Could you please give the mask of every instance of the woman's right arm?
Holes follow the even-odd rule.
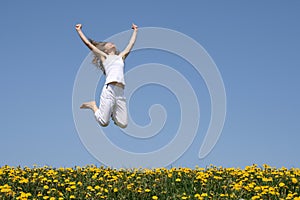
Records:
[[[107,57],[107,54],[104,52],[100,50],[89,41],[83,33],[81,29],[82,29],[82,25],[81,24],[77,24],[75,27],[78,34],[81,39],[88,48],[95,53],[101,56]]]

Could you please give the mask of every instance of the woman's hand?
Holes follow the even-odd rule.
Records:
[[[132,28],[133,30],[137,30],[138,28],[138,26],[133,23],[132,24]]]
[[[76,28],[77,31],[80,31],[82,27],[82,24],[76,24],[75,28]]]

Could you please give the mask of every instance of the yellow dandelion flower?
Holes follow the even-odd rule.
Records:
[[[217,180],[222,180],[223,178],[219,176],[214,176],[213,178]]]
[[[145,192],[147,192],[147,193],[151,191],[151,190],[147,188],[146,190],[145,188]]]
[[[289,199],[293,198],[294,195],[290,193],[289,193],[287,197],[287,200],[289,197]]]
[[[242,188],[242,186],[239,182],[238,184],[236,184],[232,187],[236,190],[241,190]]]
[[[260,186],[256,186],[254,189],[255,192],[258,192],[262,189],[261,188]]]
[[[101,187],[98,185],[93,188],[96,190],[100,190]]]
[[[49,186],[48,185],[44,185],[43,187],[45,190],[49,189]]]
[[[297,182],[298,184],[298,180],[296,178],[292,178],[292,183],[296,184]]]
[[[266,169],[270,169],[271,167],[269,165],[265,164],[263,164],[263,167]]]
[[[91,186],[87,186],[88,191],[89,190],[93,190],[93,187]]]
[[[272,177],[268,178],[262,178],[262,181],[265,182],[272,182],[273,181]]]
[[[127,188],[129,191],[132,187],[133,186],[129,184],[128,186],[127,184]]]
[[[279,187],[284,187],[285,185],[285,183],[281,182],[279,183]]]
[[[152,196],[152,198],[153,200],[157,200],[159,198],[156,196]]]
[[[69,185],[76,185],[76,182],[69,182]]]
[[[253,196],[251,199],[253,200],[260,199],[260,196]]]
[[[69,188],[74,189],[76,189],[76,187],[77,186],[73,185]]]
[[[22,192],[21,193],[20,195],[21,196],[17,197],[22,199],[23,198],[27,198],[27,197],[26,193]]]
[[[30,181],[28,179],[24,178],[22,178],[19,182],[20,184],[24,183],[28,183]]]
[[[275,189],[276,188],[270,187],[269,190],[269,194],[275,195],[276,194]]]
[[[2,188],[0,192],[3,193],[8,193],[12,191],[10,188]]]
[[[203,193],[202,192],[201,197],[207,197],[209,195],[207,193]]]

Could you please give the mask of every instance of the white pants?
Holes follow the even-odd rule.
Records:
[[[101,126],[106,126],[109,124],[110,118],[111,117],[116,125],[122,128],[126,128],[128,123],[127,112],[126,99],[124,95],[124,89],[120,87],[110,84],[108,85],[104,85],[100,98],[100,103],[99,108],[95,113],[95,117],[98,122]]]

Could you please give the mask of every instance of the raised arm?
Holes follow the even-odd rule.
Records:
[[[83,33],[81,29],[82,29],[82,25],[81,24],[77,24],[75,27],[77,32],[81,39],[88,48],[92,51],[99,56],[102,56],[107,57],[107,54],[104,52],[100,50],[89,41]]]
[[[132,26],[133,32],[130,40],[127,46],[120,54],[121,57],[125,60],[125,59],[128,55],[133,47],[134,44],[136,40],[138,28],[138,26],[134,24],[132,24]]]

